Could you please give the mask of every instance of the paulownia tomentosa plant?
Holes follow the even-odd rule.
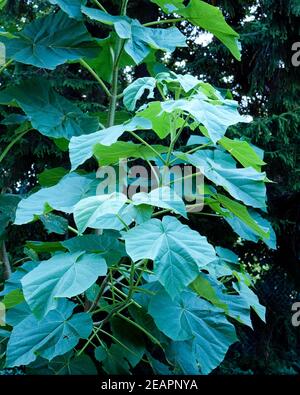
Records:
[[[243,270],[236,255],[230,250],[209,244],[206,237],[189,227],[189,217],[206,215],[222,217],[242,239],[265,242],[270,248],[275,248],[274,232],[263,214],[266,210],[266,175],[261,169],[264,164],[262,151],[245,141],[231,139],[224,136],[229,126],[245,121],[230,94],[201,81],[190,75],[178,75],[157,61],[162,52],[171,52],[186,45],[186,38],[175,25],[179,22],[186,21],[213,34],[239,59],[238,34],[228,25],[219,9],[201,0],[152,0],[168,17],[144,25],[127,15],[128,0],[120,1],[120,15],[112,15],[98,1],[64,0],[49,0],[56,6],[47,14],[26,25],[22,31],[1,34],[9,64],[18,63],[51,70],[68,62],[79,63],[93,75],[109,98],[109,108],[103,115],[87,114],[56,91],[41,73],[36,77],[2,89],[0,93],[0,105],[20,107],[24,115],[15,115],[20,124],[9,148],[32,128],[53,140],[64,141],[69,149],[71,170],[59,168],[48,169],[39,176],[41,187],[28,196],[1,195],[1,219],[5,226],[10,222],[20,225],[40,220],[49,231],[58,235],[56,242],[27,241],[25,263],[16,265],[1,294],[6,308],[6,326],[0,330],[1,341],[6,350],[4,357],[6,367],[24,367],[55,374],[131,373],[138,365],[159,374],[208,374],[222,362],[230,345],[238,341],[234,324],[252,326],[250,315],[251,309],[264,321],[265,311],[252,289],[252,280]],[[126,158],[129,171],[138,163],[155,175],[156,187],[149,192],[137,192],[131,196],[125,195],[122,177],[118,182],[109,176],[105,180],[107,189],[99,189],[100,177],[108,168],[117,170]],[[181,195],[177,194],[175,186],[196,176],[198,172],[168,180],[166,170],[175,165],[180,169],[188,166],[204,174],[205,185],[193,185]],[[120,92],[120,73],[143,63],[147,65],[150,76],[134,80],[124,91]],[[112,30],[106,39],[99,39],[91,36],[84,24],[90,20]],[[187,202],[187,194],[200,201],[205,208],[200,212]],[[95,157],[95,173],[84,172],[84,162]],[[136,175],[130,178],[128,187],[133,187],[138,179],[147,185],[148,179]],[[160,144],[151,144],[154,135]],[[146,99],[140,108],[140,99]]]

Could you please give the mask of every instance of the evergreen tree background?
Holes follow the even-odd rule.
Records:
[[[239,101],[243,112],[252,115],[255,120],[250,124],[230,129],[231,136],[245,139],[265,150],[266,171],[272,182],[268,189],[270,216],[278,238],[278,251],[267,250],[262,243],[258,246],[249,242],[240,242],[224,223],[204,219],[195,223],[193,227],[210,229],[210,239],[225,247],[234,247],[248,269],[257,277],[257,287],[262,301],[268,308],[267,325],[257,321],[254,331],[244,328],[240,330],[241,343],[233,347],[222,365],[214,374],[300,374],[300,330],[291,326],[291,306],[294,300],[300,300],[299,230],[300,200],[299,148],[300,132],[300,69],[292,66],[292,44],[300,40],[300,0],[213,0],[213,4],[221,7],[231,25],[240,33],[243,50],[241,62],[237,62],[223,46],[206,35],[207,42],[203,45],[194,45],[191,39],[189,48],[177,50],[171,58],[166,59],[166,65],[182,73],[191,73],[218,87],[232,90],[235,99]],[[3,192],[24,193],[37,186],[37,176],[46,168],[69,166],[68,156],[53,142],[33,130],[21,140],[0,164],[0,187]],[[42,71],[56,88],[84,110],[103,114],[107,104],[105,97],[92,77],[77,65],[64,65],[52,72]],[[24,23],[48,12],[52,6],[46,1],[9,0],[0,15],[0,24],[4,30],[14,31],[21,28]],[[35,224],[10,229],[1,237],[14,262],[23,257],[23,241],[28,240],[49,240],[49,236],[42,227]],[[144,22],[155,20],[158,14],[158,8],[147,0],[131,1],[128,13]],[[37,71],[29,66],[20,65],[16,70],[9,68],[1,73],[1,84],[15,84]],[[0,125],[0,152],[6,148],[15,132],[16,125]],[[202,42],[203,38],[199,31],[183,23],[181,28]],[[104,38],[107,32],[90,23],[89,29]],[[102,3],[111,10],[118,6],[118,1],[107,0]],[[134,77],[147,75],[146,67],[138,67]],[[0,107],[0,113],[3,119],[8,115]],[[127,78],[123,75],[124,87]]]

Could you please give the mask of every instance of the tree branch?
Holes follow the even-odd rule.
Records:
[[[5,280],[9,279],[12,273],[12,271],[8,255],[6,248],[5,241],[2,242],[1,253],[1,259],[3,263],[4,267],[4,278]]]

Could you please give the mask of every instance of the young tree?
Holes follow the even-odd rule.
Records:
[[[5,283],[2,295],[7,311],[7,327],[0,332],[6,347],[6,367],[27,366],[31,369],[42,367],[53,373],[94,373],[100,369],[107,373],[126,373],[136,368],[149,368],[156,373],[208,374],[221,363],[230,345],[238,341],[234,325],[241,324],[251,327],[250,308],[264,321],[266,312],[253,291],[251,278],[243,271],[234,252],[208,243],[207,238],[190,227],[193,218],[222,217],[236,230],[249,233],[268,244],[273,243],[271,226],[260,214],[266,210],[266,174],[261,170],[264,164],[262,151],[244,141],[231,139],[225,136],[228,127],[248,120],[239,114],[237,105],[228,92],[221,91],[195,77],[168,71],[159,61],[158,51],[167,53],[186,46],[186,38],[175,25],[183,21],[211,32],[223,43],[235,58],[240,59],[238,35],[227,23],[217,8],[203,1],[151,0],[152,5],[159,6],[165,14],[175,14],[162,19],[141,23],[128,12],[128,0],[119,1],[119,12],[96,1],[87,4],[83,1],[49,0],[60,9],[50,7],[42,16],[25,25],[21,31],[3,33],[2,40],[6,47],[9,66],[35,70],[35,75],[7,85],[0,93],[0,102],[10,114],[7,118],[20,125],[3,158],[8,157],[15,143],[23,136],[38,132],[69,152],[71,168],[56,167],[42,172],[38,177],[40,185],[18,203],[19,196],[4,193],[2,206],[11,214],[5,221],[19,225],[42,222],[48,231],[57,235],[55,241],[27,241],[25,260],[13,262],[14,272]],[[106,95],[107,111],[83,111],[51,84],[48,72],[66,63],[80,74],[87,71]],[[121,81],[121,69],[129,79],[129,71],[145,62],[151,76],[134,79],[124,90]],[[109,30],[107,37],[99,38],[86,29],[88,20]],[[140,108],[139,101],[145,94],[148,100]],[[124,174],[124,158],[129,172]],[[196,182],[204,174],[205,183]],[[153,139],[159,139],[161,144],[153,144]]]

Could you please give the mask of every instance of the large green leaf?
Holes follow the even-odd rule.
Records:
[[[114,54],[117,50],[119,38],[117,34],[113,30],[108,37],[104,39],[98,39],[97,42],[99,50],[96,58],[86,60],[89,65],[95,70],[97,74],[107,82],[112,83],[114,60]],[[119,62],[120,68],[124,68],[127,66],[134,66],[134,63],[130,56],[124,51],[123,51],[120,57],[120,61]]]
[[[2,301],[3,305],[4,304],[6,309],[10,309],[24,302],[24,297],[22,292],[20,289],[16,289],[5,295]]]
[[[219,142],[221,146],[222,146],[234,157],[245,167],[253,167],[255,170],[260,171],[262,166],[266,164],[265,163],[251,146],[250,144],[245,141],[239,140],[232,140],[224,136]]]
[[[127,87],[124,92],[123,102],[128,111],[134,111],[136,107],[137,101],[142,97],[144,93],[148,90],[148,94],[147,99],[154,98],[154,90],[156,86],[156,79],[152,77],[143,77],[145,78],[140,78],[136,80]]]
[[[100,144],[103,146],[110,146],[117,141],[119,137],[127,131],[134,131],[138,130],[151,129],[151,122],[147,120],[140,117],[136,117],[129,121],[120,125],[116,125],[85,136],[74,137],[71,139],[69,148],[70,152],[70,159],[72,166],[72,170],[74,170],[80,165],[93,156],[94,147],[96,144]]]
[[[44,214],[46,208],[50,206],[53,209],[67,213],[71,213],[76,203],[85,197],[94,195],[96,191],[96,185],[95,178],[90,176],[82,176],[75,173],[70,173],[61,179],[61,181],[55,186],[47,188],[43,188],[37,192],[22,200],[17,207],[15,223],[17,225],[25,224],[32,221],[37,216]]]
[[[173,301],[165,291],[161,291],[151,298],[149,306],[149,312],[159,329],[167,336],[175,341],[183,341],[192,340],[192,356],[198,361],[202,374],[208,374],[222,362],[229,347],[233,343],[237,341],[237,339],[234,326],[228,322],[223,311],[215,307],[192,292],[185,291]]]
[[[160,208],[169,209],[174,212],[179,214],[187,218],[187,215],[185,205],[181,197],[178,196],[175,191],[168,187],[162,187],[152,190],[150,193],[140,192],[134,195],[131,199],[134,205],[149,205]]]
[[[167,358],[170,363],[175,366],[174,374],[195,375],[199,375],[200,371],[197,360],[193,352],[193,345],[192,341],[171,341],[166,350],[166,354]]]
[[[130,367],[129,363],[125,357],[127,355],[131,353],[128,350],[123,348],[121,345],[113,343],[109,348],[105,348],[102,346],[98,347],[95,351],[95,357],[98,361],[102,363],[104,371],[108,374],[117,375],[130,375]]]
[[[82,15],[81,11],[82,1],[80,0],[50,0],[48,1],[52,4],[57,5],[66,13],[72,18],[76,19],[77,20],[82,20]]]
[[[261,228],[263,232],[258,232],[251,226],[249,226],[249,218],[247,220],[243,212],[246,208],[238,208],[237,205],[232,203],[225,205],[223,201],[224,206],[236,215],[226,215],[224,218],[236,233],[242,238],[246,240],[252,241],[257,243],[261,239],[269,248],[273,249],[277,249],[277,244],[276,235],[273,228],[269,221],[262,217],[259,213],[254,210],[250,209],[248,211],[247,217],[251,217],[251,222],[253,221]],[[237,210],[233,210],[233,205],[235,205]]]
[[[44,316],[51,310],[55,309],[58,304],[58,298],[70,298],[81,294],[94,284],[99,277],[105,275],[107,270],[107,266],[103,257],[98,254],[89,254],[82,252],[72,253],[58,253],[47,261],[43,261],[33,270],[23,277],[21,281],[25,298],[33,313],[38,317]]]
[[[252,324],[250,316],[250,306],[244,298],[242,298],[238,295],[232,295],[227,293],[225,288],[222,283],[215,280],[212,277],[202,274],[193,282],[192,287],[193,289],[198,295],[212,303],[215,306],[223,310],[229,316],[235,319],[239,322],[252,328]]]
[[[197,294],[209,301],[217,307],[223,310],[226,314],[239,322],[252,328],[252,324],[250,315],[251,307],[255,312],[265,323],[265,318],[266,310],[264,306],[260,304],[259,299],[251,289],[242,281],[233,284],[233,287],[237,294],[228,293],[228,291],[224,285],[210,276],[209,276],[202,273],[191,285]]]
[[[257,296],[244,282],[240,281],[239,282],[234,284],[233,287],[239,294],[242,299],[246,302],[250,308],[250,305],[263,322],[266,322],[266,308],[262,305],[261,305]]]
[[[168,152],[168,147],[160,145],[152,145],[153,150],[150,147],[143,144],[137,144],[130,142],[119,141],[108,147],[104,145],[98,144],[95,145],[93,150],[95,156],[98,161],[99,165],[104,166],[115,164],[121,159],[131,158],[135,158],[150,159],[157,158],[157,156],[153,149],[160,154]]]
[[[74,218],[79,231],[79,232],[83,233],[88,227],[98,229],[114,229],[116,221],[119,226],[123,224],[117,217],[127,201],[127,197],[121,193],[113,193],[109,195],[102,195],[94,196],[84,199],[77,203],[74,209]],[[122,225],[120,229],[124,228]]]
[[[124,48],[127,54],[133,59],[136,64],[139,64],[150,54],[152,49],[173,52],[178,47],[185,47],[186,45],[185,37],[177,28],[173,27],[166,29],[154,29],[141,25],[138,20],[136,20],[122,16],[113,16],[102,11],[86,7],[82,7],[83,13],[92,19],[105,24],[113,25],[118,36],[123,39],[126,40]]]
[[[36,78],[23,81],[19,85],[13,86],[0,91],[0,104],[8,104],[15,101],[29,117],[33,128],[37,129],[39,132],[49,137],[70,139],[73,136],[77,136],[94,132],[99,128],[99,123],[97,117],[91,117],[83,113],[77,106],[54,91],[48,81],[40,78]]]
[[[60,167],[56,167],[58,168],[46,169],[41,173],[38,176],[38,180],[41,186],[44,187],[50,187],[55,185],[68,173],[67,169]]]
[[[113,231],[105,231],[100,235],[92,234],[88,235],[78,236],[60,243],[70,251],[68,252],[74,253],[78,251],[85,251],[89,253],[98,253],[102,255],[105,259],[108,265],[109,266],[114,263],[118,262],[123,256],[126,256],[126,252],[124,247],[118,239],[120,236],[119,232]]]
[[[205,269],[215,278],[219,278],[225,276],[231,276],[234,270],[239,271],[240,269],[239,259],[237,255],[230,250],[225,248],[219,247],[215,247],[218,257],[219,258],[212,262]]]
[[[142,117],[151,121],[153,131],[157,134],[160,139],[163,139],[169,135],[174,129],[174,127],[179,128],[183,125],[184,121],[183,119],[170,113],[164,112],[162,108],[162,103],[157,101],[147,103],[147,107],[142,109],[138,112],[138,116]]]
[[[14,38],[9,39],[5,37],[0,38],[6,46],[7,52],[7,57],[21,63],[32,65],[41,68],[54,69],[59,65],[63,64],[68,61],[72,61],[77,60],[83,57],[95,57],[97,54],[97,45],[88,32],[84,24],[68,17],[64,12],[61,11],[55,14],[53,13],[37,19],[26,26],[23,31],[16,33]]]
[[[145,343],[142,332],[133,325],[129,323],[123,319],[118,317],[114,317],[111,322],[111,327],[114,337],[120,341],[124,345],[129,349],[127,350],[123,348],[122,356],[128,361],[132,367],[135,367],[141,360],[145,352]]]
[[[70,353],[59,356],[52,360],[48,366],[53,372],[54,375],[64,375],[62,376],[69,375],[75,376],[92,375],[97,375],[97,369],[92,359],[86,354],[82,354],[79,356],[72,357],[72,352]]]
[[[222,138],[229,126],[234,125],[240,122],[248,122],[246,118],[242,116],[238,113],[238,103],[232,100],[225,100],[222,102],[216,101],[216,103],[209,101],[205,95],[201,93],[193,96],[191,99],[170,100],[162,103],[163,110],[167,112],[172,112],[179,109],[188,113],[198,122],[203,125],[204,125],[211,140],[215,143]]]
[[[266,189],[265,184],[266,174],[258,172],[252,168],[236,168],[236,164],[230,155],[217,150],[213,151],[209,150],[202,150],[191,155],[189,154],[176,154],[179,158],[188,162],[203,170],[206,178],[207,178],[218,186],[222,186],[226,190],[236,199],[240,200],[245,204],[252,207],[264,209],[266,208]]]
[[[85,313],[81,313],[72,315],[75,304],[62,299],[58,304],[57,309],[48,313],[43,319],[39,320],[33,315],[30,315],[13,328],[8,344],[6,366],[10,367],[26,365],[36,360],[38,355],[46,359],[51,360],[55,357],[66,353],[76,346],[80,338],[87,339],[92,330],[92,321],[90,315]]]
[[[60,251],[66,251],[66,248],[62,246],[61,242],[47,242],[31,241],[27,241],[26,243],[26,247],[31,250],[37,254],[44,253],[54,253]]]
[[[182,88],[186,94],[187,93],[198,87],[201,87],[201,85],[207,86],[196,77],[189,74],[184,75],[175,73],[170,71],[171,72],[163,72],[159,73],[156,77],[157,81],[162,84],[164,88],[167,86],[167,88],[175,93]],[[210,86],[213,92],[216,90]],[[217,99],[216,94],[212,98]]]
[[[165,216],[162,221],[157,219],[153,219],[138,226],[124,233],[125,244],[127,252],[134,262],[143,259],[152,259],[155,263],[155,273],[161,283],[172,297],[176,297],[184,288],[194,280],[199,272],[199,268],[204,266],[216,259],[215,251],[205,238],[197,232],[192,230],[187,226],[181,224],[175,217]]]
[[[222,13],[218,8],[200,0],[191,0],[185,8],[183,0],[150,0],[159,5],[167,13],[175,13],[184,17],[195,26],[198,26],[208,31],[218,38],[230,51],[236,59],[241,60],[240,47],[238,42],[239,34],[234,31],[226,22]]]
[[[25,302],[24,302],[17,305],[10,309],[6,312],[6,323],[11,326],[14,327],[17,325],[29,316],[33,314],[32,313],[27,303]]]
[[[116,344],[113,343],[110,348],[98,347],[95,351],[95,356],[98,361],[102,363],[102,366],[105,372],[109,374],[130,374],[130,367],[135,367],[141,360],[145,351],[145,346],[142,334],[136,327],[119,318],[114,318],[111,322],[112,333]]]
[[[245,206],[221,194],[216,195],[217,200],[239,220],[247,227],[252,234],[256,235],[256,237],[261,238],[266,240],[270,239],[270,232],[269,227],[263,226],[256,221]],[[231,225],[231,219],[234,218],[225,211],[224,216],[226,221]],[[266,225],[269,223],[267,221]]]

